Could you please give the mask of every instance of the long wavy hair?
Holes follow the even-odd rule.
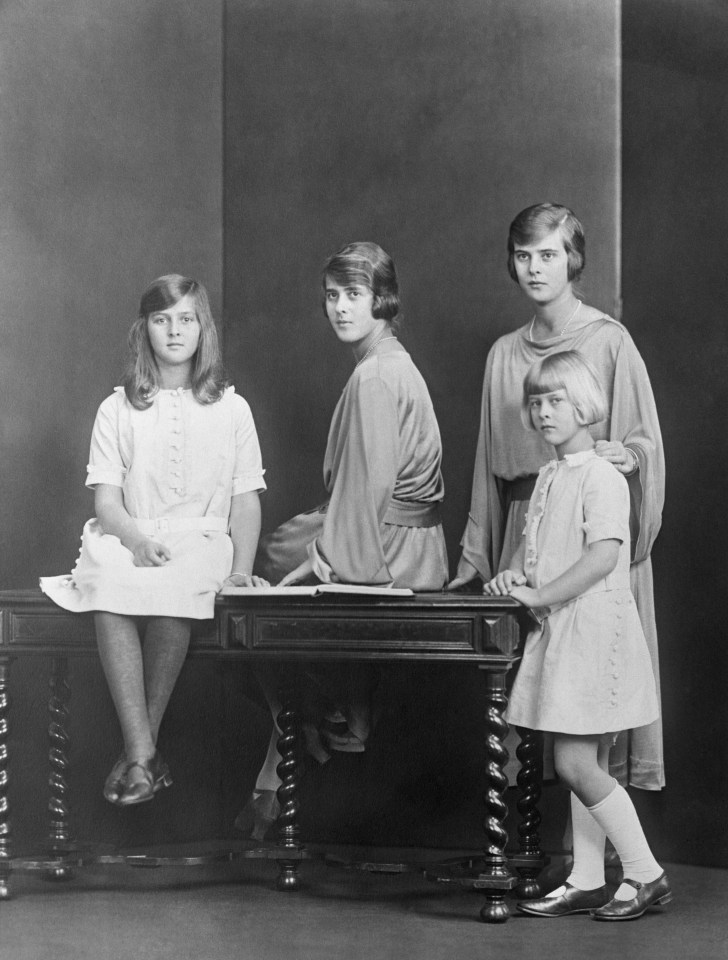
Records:
[[[219,341],[206,289],[197,281],[174,273],[157,278],[149,285],[141,297],[138,317],[132,325],[128,337],[131,359],[122,381],[127,398],[134,407],[141,410],[148,408],[160,388],[159,371],[148,334],[148,319],[153,313],[168,309],[187,295],[191,296],[200,328],[199,344],[193,358],[192,381],[191,388],[196,401],[205,404],[216,402],[221,398],[227,385],[223,373]]]

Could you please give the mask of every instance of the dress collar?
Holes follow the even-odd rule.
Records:
[[[593,447],[588,450],[579,452],[572,454],[565,454],[563,459],[570,467],[578,466],[597,456]]]

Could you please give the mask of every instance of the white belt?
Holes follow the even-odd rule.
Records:
[[[152,535],[170,532],[178,532],[191,530],[216,531],[226,533],[228,529],[228,522],[227,518],[213,517],[185,518],[164,517],[156,519],[134,519],[140,532],[146,535]]]

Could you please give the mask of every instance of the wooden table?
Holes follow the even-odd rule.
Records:
[[[519,775],[519,852],[507,858],[506,806],[503,797],[507,782],[503,771],[508,755],[503,743],[508,730],[502,715],[506,704],[506,676],[518,659],[520,633],[517,603],[507,598],[491,598],[476,594],[441,593],[396,597],[332,594],[313,597],[255,595],[218,598],[215,619],[195,625],[189,656],[225,661],[273,661],[288,665],[316,661],[394,662],[399,661],[458,663],[481,670],[484,676],[484,737],[487,763],[485,805],[485,846],[477,856],[448,870],[429,874],[430,878],[483,890],[485,901],[480,917],[487,922],[503,922],[510,916],[504,895],[514,888],[521,897],[540,895],[536,878],[543,863],[538,839],[540,783],[539,750],[536,736],[523,730],[517,754],[523,766]],[[69,658],[97,653],[92,614],[68,614],[46,598],[39,590],[0,591],[0,899],[9,898],[12,871],[37,869],[60,879],[84,864],[130,862],[129,856],[91,856],[71,840],[69,790],[68,722],[70,689]],[[49,709],[49,831],[45,856],[31,860],[11,857],[11,820],[8,790],[10,773],[9,726],[12,714],[7,691],[12,661],[19,657],[52,657]],[[239,855],[275,858],[279,865],[278,889],[293,890],[299,886],[298,867],[308,854],[299,837],[296,671],[292,666],[282,692],[283,709],[279,718],[283,781],[279,794],[282,809],[277,845]],[[185,858],[184,863],[201,863],[204,858]],[[150,857],[155,864],[173,861]]]

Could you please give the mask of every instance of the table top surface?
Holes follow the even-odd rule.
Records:
[[[478,592],[457,591],[421,592],[406,595],[383,593],[369,594],[352,592],[322,593],[315,595],[289,594],[282,595],[272,591],[251,592],[229,595],[217,595],[215,602],[216,611],[238,607],[279,606],[283,607],[298,604],[306,606],[330,606],[360,604],[368,606],[395,606],[451,609],[455,608],[492,609],[518,609],[521,605],[510,597],[491,597]],[[0,609],[28,605],[38,608],[45,607],[66,613],[51,600],[38,587],[0,590]]]

